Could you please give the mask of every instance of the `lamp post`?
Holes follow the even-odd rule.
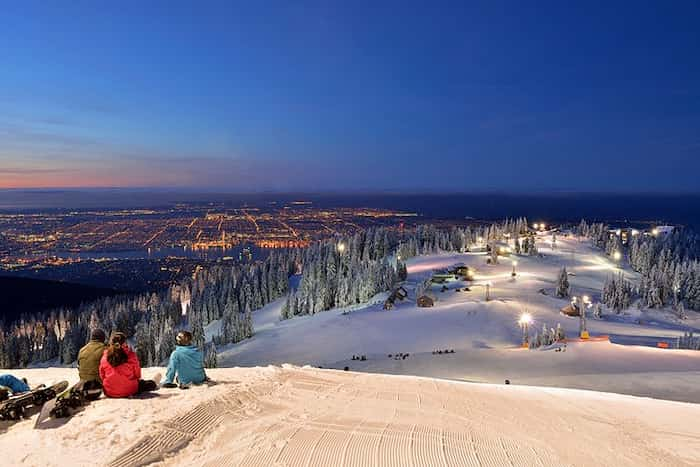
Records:
[[[578,308],[580,318],[579,325],[579,334],[582,339],[587,339],[590,337],[587,330],[586,319],[586,309],[592,305],[589,297],[585,295],[580,298],[573,297],[573,303],[576,308]]]
[[[532,317],[529,313],[525,312],[520,317],[518,322],[522,330],[522,346],[527,348],[529,341],[529,334],[528,330],[529,326],[532,321]]]
[[[516,268],[517,264],[518,264],[516,260],[513,260],[512,263],[512,270],[511,277],[515,278],[517,274],[516,272]]]
[[[343,242],[339,242],[337,246],[337,250],[341,255],[344,253],[345,249],[345,245]]]
[[[486,285],[485,294],[485,299],[486,301],[490,301],[490,292],[491,282],[488,282],[484,285]]]

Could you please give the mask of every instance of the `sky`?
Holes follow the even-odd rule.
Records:
[[[548,191],[700,191],[700,1],[651,2],[530,2],[296,1],[253,2],[112,2],[92,1],[4,2],[0,19],[0,188],[89,187],[159,187],[240,192],[275,191]]]

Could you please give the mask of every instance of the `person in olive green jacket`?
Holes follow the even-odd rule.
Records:
[[[106,336],[105,332],[100,329],[95,329],[91,334],[91,338],[89,342],[79,350],[78,361],[79,376],[84,391],[88,399],[94,399],[99,398],[102,388],[102,384],[99,373],[99,369],[100,361],[106,348],[105,344]]]

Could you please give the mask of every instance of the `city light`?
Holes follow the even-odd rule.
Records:
[[[659,229],[657,228],[653,228],[651,232],[653,236],[658,236],[659,232]]]
[[[615,251],[613,254],[613,257],[615,261],[619,261],[621,258],[621,253],[619,251]]]
[[[345,244],[341,242],[337,244],[337,251],[342,254],[345,250]]]

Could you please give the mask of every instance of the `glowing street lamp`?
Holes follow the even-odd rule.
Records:
[[[342,254],[345,250],[345,248],[346,248],[344,243],[340,242],[337,246],[337,251]]]
[[[513,278],[516,277],[516,267],[518,263],[519,262],[515,261],[516,260],[512,261],[512,271],[511,275]]]
[[[613,258],[616,262],[620,263],[618,262],[620,261],[622,256],[620,251],[615,251],[613,254]]]
[[[658,236],[659,232],[659,229],[657,228],[653,228],[651,232],[653,236]]]
[[[529,338],[528,328],[532,321],[532,317],[529,313],[525,312],[520,317],[518,323],[522,329],[523,335],[523,346],[527,346]]]
[[[534,223],[533,226],[534,230],[538,230],[539,229],[539,225],[538,223]]]

